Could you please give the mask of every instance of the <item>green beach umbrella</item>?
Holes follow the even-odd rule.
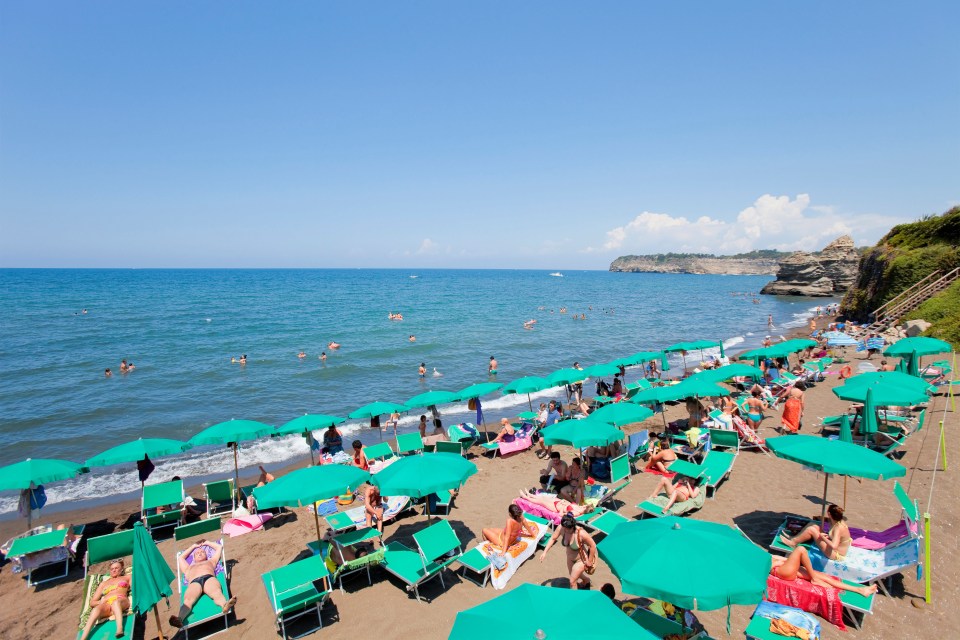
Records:
[[[623,402],[605,405],[590,414],[590,418],[604,421],[616,425],[621,425],[636,422],[640,422],[654,415],[654,412],[648,408],[631,403]]]
[[[605,446],[626,438],[624,432],[609,423],[592,417],[580,420],[567,420],[553,424],[541,431],[544,444],[549,445],[567,445],[581,449],[591,446]]]
[[[711,397],[731,395],[731,391],[726,388],[718,386],[716,383],[694,378],[689,378],[676,385],[675,393],[681,394],[680,399],[695,397]]]
[[[404,456],[372,476],[372,483],[379,487],[382,495],[404,495],[416,498],[421,498],[437,492],[459,488],[471,476],[478,471],[476,465],[457,454],[444,452],[440,453],[433,452],[415,456]]]
[[[89,470],[82,465],[69,461],[57,459],[29,459],[0,468],[0,491],[11,490],[28,490],[32,493],[36,486],[72,478]],[[32,528],[32,510],[28,510],[28,530]]]
[[[253,494],[258,508],[264,509],[282,507],[302,507],[323,500],[355,491],[360,485],[369,480],[370,473],[352,465],[334,464],[327,464],[299,469],[278,478],[272,482],[254,489]],[[317,509],[313,508],[318,542],[321,538]]]
[[[143,523],[138,521],[134,525],[133,531],[134,537],[132,571],[136,578],[135,588],[131,590],[131,610],[144,616],[150,609],[154,609],[157,625],[162,637],[159,615],[156,606],[160,600],[169,598],[172,594],[171,583],[177,578],[164,559]]]
[[[864,384],[844,385],[832,388],[833,393],[840,399],[855,402],[866,402],[868,391],[872,393],[873,402],[878,406],[908,406],[929,401],[930,398],[925,391],[915,388],[903,387],[896,383],[884,382],[873,382]]]
[[[832,440],[810,435],[792,435],[767,438],[766,443],[769,449],[778,457],[796,462],[825,473],[822,516],[826,509],[828,481],[831,474],[878,480],[902,477],[906,475],[906,468],[881,454],[869,448],[838,440]]]
[[[677,384],[675,385],[667,385],[654,387],[640,391],[631,398],[630,402],[640,405],[656,405],[679,400],[685,397],[683,389],[678,389],[681,385]],[[661,412],[665,431],[667,427],[665,416],[665,407]]]
[[[686,609],[714,610],[735,604],[754,605],[763,598],[771,565],[770,555],[732,527],[714,522],[666,516],[620,524],[597,545],[599,554],[620,580],[624,593],[663,600]],[[669,571],[650,570],[663,562],[663,558],[669,558]],[[705,560],[702,554],[691,550],[709,550],[709,560]]]
[[[534,411],[526,411],[517,414],[517,417],[522,420],[533,420],[538,417],[538,413]]]
[[[663,350],[663,353],[680,352],[683,360],[684,370],[686,370],[685,355],[689,352],[695,350],[700,350],[702,359],[703,355],[702,350],[708,348],[719,347],[721,357],[724,357],[724,349],[722,341],[701,340],[676,343],[668,347]]]
[[[427,407],[459,401],[458,393],[440,390],[432,390],[417,395],[409,399],[405,404],[408,409],[412,409],[420,407]]]
[[[733,363],[733,364],[722,366],[718,368],[705,370],[690,376],[687,380],[695,380],[715,383],[727,381],[735,377],[750,377],[755,379],[759,379],[763,377],[763,372],[757,367],[739,363]]]
[[[660,358],[662,357],[663,353],[662,351],[641,351],[628,356],[614,359],[609,363],[618,366],[635,366],[640,365],[648,361]]]
[[[545,378],[555,386],[558,386],[571,384],[582,381],[588,377],[583,369],[569,368],[565,368],[554,371]]]
[[[526,394],[528,398],[528,406],[532,412],[532,401],[529,394],[542,390],[551,388],[555,385],[545,378],[529,376],[514,380],[501,389],[504,395],[511,394]]]
[[[937,389],[935,386],[929,384],[923,379],[900,372],[894,371],[890,371],[882,372],[877,371],[859,374],[846,380],[844,386],[863,384],[879,383],[896,385],[907,389],[920,391],[926,393],[935,393]]]
[[[900,339],[883,352],[885,356],[902,357],[898,369],[910,375],[919,376],[919,359],[924,355],[931,355],[952,352],[951,344],[938,339],[922,336]]]
[[[279,436],[301,434],[307,439],[307,443],[310,447],[310,460],[312,466],[314,463],[312,443],[313,439],[312,431],[323,429],[340,424],[346,421],[346,418],[321,414],[306,414],[291,420],[278,428],[272,435]]]
[[[230,420],[210,426],[194,436],[190,440],[191,445],[219,445],[226,444],[233,449],[235,468],[235,488],[239,493],[238,451],[240,442],[258,439],[274,432],[274,427],[257,421],[247,420]]]
[[[584,368],[581,373],[584,377],[580,379],[593,378],[601,378],[607,376],[619,374],[620,370],[617,365],[610,363],[601,363]]]
[[[498,390],[503,387],[503,383],[491,382],[484,382],[471,385],[456,393],[458,400],[467,400],[481,397]]]
[[[396,412],[404,412],[409,411],[406,405],[389,402],[377,401],[363,406],[348,414],[349,419],[370,419],[379,418],[380,415]],[[377,421],[377,429],[382,439],[382,429]],[[395,428],[395,437],[396,435],[396,426]]]
[[[171,439],[141,438],[108,449],[88,459],[85,464],[89,467],[129,463],[141,461],[146,457],[153,458],[181,453],[193,447],[189,442]]]
[[[575,590],[524,583],[513,589],[477,606],[458,612],[448,640],[488,640],[492,629],[496,629],[495,636],[503,640],[532,640],[538,638],[550,640],[597,640],[611,638],[627,638],[641,640],[653,640],[658,637],[644,629],[621,610],[607,597],[598,591]],[[590,623],[585,625],[572,624],[568,618],[559,612],[586,612]]]

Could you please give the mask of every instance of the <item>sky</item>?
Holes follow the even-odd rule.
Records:
[[[76,2],[0,0],[0,267],[314,267],[606,269],[617,256],[674,251],[728,254],[755,249],[818,250],[839,235],[850,234],[858,245],[872,245],[893,226],[960,205],[960,53],[953,30],[960,17],[958,2],[571,2],[562,0],[513,2]]]

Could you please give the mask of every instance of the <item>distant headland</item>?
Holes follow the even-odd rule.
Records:
[[[739,275],[776,275],[781,261],[792,254],[775,250],[757,250],[752,252],[723,256],[707,254],[673,253],[646,255],[630,255],[617,258],[610,264],[609,271],[616,272],[656,273],[718,274]]]

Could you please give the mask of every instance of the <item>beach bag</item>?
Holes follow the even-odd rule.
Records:
[[[45,490],[43,485],[40,485],[31,491],[30,506],[31,510],[42,509],[47,502],[47,498],[45,494]]]
[[[610,481],[611,475],[610,462],[608,458],[599,458],[601,459],[596,459],[591,462],[590,475],[599,480],[604,481]]]
[[[468,401],[468,409],[472,411],[476,410],[476,398],[470,398]]]
[[[501,571],[506,568],[508,563],[506,558],[504,554],[497,552],[492,552],[488,558],[491,564],[496,570]]]

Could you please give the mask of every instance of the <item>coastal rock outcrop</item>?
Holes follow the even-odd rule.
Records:
[[[711,274],[744,275],[772,275],[777,272],[778,262],[776,258],[745,258],[729,256],[660,254],[641,256],[632,255],[619,257],[611,263],[609,270],[613,272]]]
[[[844,235],[833,241],[819,253],[796,252],[780,262],[776,280],[765,285],[761,291],[761,294],[811,296],[830,296],[843,293],[855,282],[860,257],[850,236]]]

